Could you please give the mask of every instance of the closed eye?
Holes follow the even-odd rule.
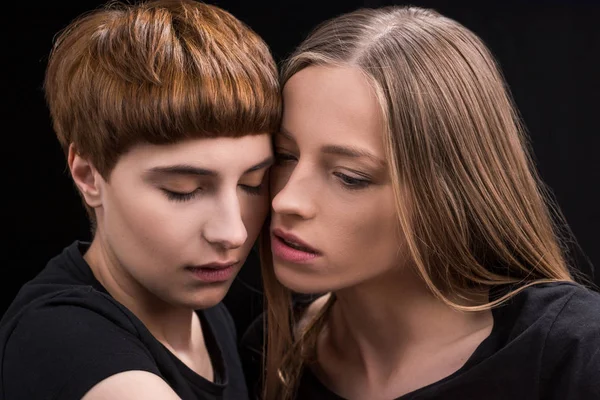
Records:
[[[161,190],[165,193],[169,200],[179,202],[183,202],[188,201],[192,199],[199,194],[202,190],[202,188],[198,188],[195,190],[191,192],[177,192],[162,188],[164,189]]]
[[[261,194],[262,188],[263,190],[264,185],[262,182],[261,184],[257,186],[241,185],[243,184],[238,185],[246,192],[251,195],[257,195]]]

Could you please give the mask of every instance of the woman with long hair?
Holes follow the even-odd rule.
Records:
[[[600,398],[600,295],[575,282],[562,242],[569,231],[535,171],[524,130],[495,60],[481,40],[464,26],[431,10],[409,7],[358,10],[323,23],[300,45],[282,69],[284,112],[281,130],[275,137],[276,165],[272,168],[271,186],[273,198],[270,230],[263,238],[263,272],[267,300],[264,369],[262,396],[267,399],[583,399]],[[245,336],[244,356],[248,365],[258,358],[257,331],[251,331]],[[290,299],[296,293],[325,294],[304,307]]]

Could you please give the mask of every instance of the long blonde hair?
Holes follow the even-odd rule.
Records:
[[[559,239],[564,232],[560,211],[553,205],[535,170],[524,131],[502,76],[491,53],[477,36],[462,25],[431,10],[409,7],[389,7],[377,9],[363,9],[337,17],[318,26],[284,64],[281,74],[281,86],[297,72],[311,65],[348,66],[360,69],[376,91],[385,125],[385,148],[396,201],[399,227],[418,273],[429,289],[442,301],[457,310],[474,311],[489,309],[502,303],[526,287],[541,282],[572,280]],[[297,337],[292,333],[293,321],[289,291],[279,284],[274,274],[269,244],[266,238],[263,242],[263,273],[267,305],[266,349],[264,395],[267,400],[292,399],[303,367],[315,353],[316,338],[326,322],[328,312],[335,299],[333,295],[316,318]],[[506,284],[515,285],[508,293],[490,302],[474,306],[465,306],[468,300]],[[553,213],[561,224],[553,224]],[[400,201],[409,194],[411,201]]]

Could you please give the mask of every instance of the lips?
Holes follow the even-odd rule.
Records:
[[[271,237],[271,248],[274,259],[276,259],[285,263],[298,264],[314,264],[321,255],[319,251],[297,237],[291,234],[278,229],[273,229]]]
[[[215,262],[201,265],[191,266],[187,268],[198,269],[215,269],[213,270],[224,269],[230,267],[238,263],[240,261],[236,260],[230,260],[232,261],[219,262]]]
[[[320,252],[299,238],[292,234],[285,232],[280,229],[274,229],[272,232],[274,236],[281,240],[285,244],[290,247],[297,250],[318,255],[320,254]]]
[[[190,271],[194,277],[207,283],[213,283],[229,281],[234,276],[236,271],[235,266],[240,262],[237,260],[231,260],[233,261],[211,263],[195,266],[186,267],[186,270]]]

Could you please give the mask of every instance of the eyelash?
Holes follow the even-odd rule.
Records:
[[[183,202],[188,201],[192,199],[199,194],[203,190],[200,188],[188,193],[184,193],[174,192],[166,189],[162,189],[167,196],[169,200],[177,202]],[[254,196],[259,195],[264,185],[262,182],[259,186],[238,185],[248,194]]]
[[[240,187],[250,195],[254,195],[252,196],[258,195],[260,194],[263,187],[264,186],[262,182],[260,185],[256,186],[240,185]]]
[[[337,172],[333,174],[339,178],[342,184],[346,188],[350,190],[355,190],[364,188],[368,186],[371,182],[367,180],[353,177],[347,175],[342,173]]]
[[[184,193],[174,192],[166,189],[162,189],[163,191],[167,196],[169,200],[177,202],[184,202],[190,200],[196,196],[201,189],[197,189],[193,191],[188,193]]]
[[[338,172],[332,174],[337,177],[341,183],[344,188],[350,190],[356,190],[364,188],[370,185],[371,183],[369,180],[352,177],[348,175]],[[297,161],[296,157],[290,154],[278,152],[275,153],[276,164],[280,165],[286,163]]]

